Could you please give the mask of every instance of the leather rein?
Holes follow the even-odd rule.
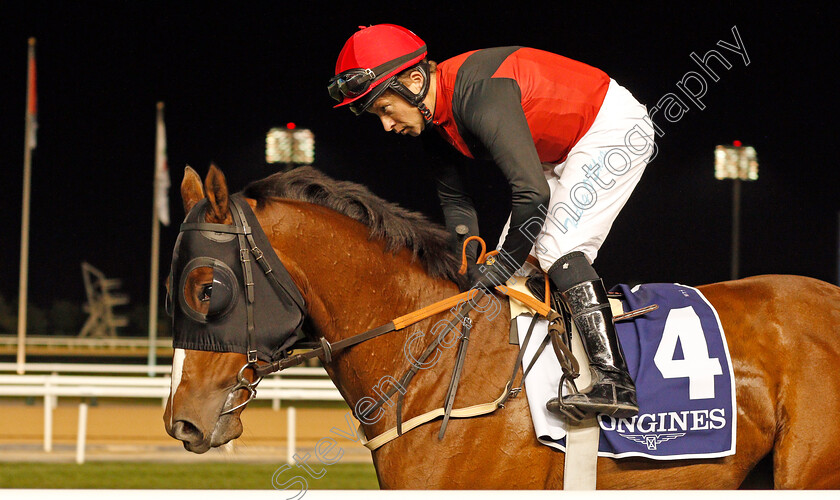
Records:
[[[248,398],[240,404],[225,409],[219,414],[226,415],[244,407],[256,397],[258,383],[269,374],[302,364],[313,358],[318,358],[325,364],[331,363],[334,355],[343,350],[388,333],[397,331],[447,310],[460,306],[459,310],[401,379],[402,387],[406,387],[426,359],[449,332],[458,325],[462,324],[461,343],[456,360],[456,366],[445,401],[446,411],[440,436],[442,437],[455,396],[469,338],[471,323],[468,314],[487,291],[474,288],[394,319],[390,322],[350,337],[331,343],[322,337],[314,342],[299,342],[287,350],[288,357],[264,364],[258,364],[256,346],[256,328],[254,320],[254,303],[255,297],[252,262],[256,262],[269,281],[277,294],[285,294],[293,298],[300,294],[290,293],[285,284],[279,280],[253,237],[253,228],[248,225],[243,209],[232,197],[230,201],[233,224],[202,223],[183,223],[180,231],[209,231],[236,235],[240,249],[239,254],[243,272],[247,326],[247,360],[237,373],[237,381],[230,391],[231,396],[241,389],[248,391]],[[524,302],[540,314],[547,316],[551,312],[547,298],[545,304],[527,295],[503,286],[497,286],[497,290]],[[485,241],[474,235],[463,242],[461,274],[467,272],[466,247],[472,240],[477,240],[483,248],[477,262],[481,264],[498,252],[486,252]],[[360,418],[364,419],[388,400],[397,389],[393,388],[374,405],[368,408]],[[398,434],[402,434],[400,429],[402,401],[402,391],[398,400]],[[250,367],[254,373],[254,381],[249,381],[245,374]],[[305,305],[295,300],[302,313],[306,315]],[[301,348],[310,350],[303,353],[291,355],[293,351]],[[548,284],[546,275],[546,298]]]
[[[337,353],[382,335],[399,330],[445,311],[459,308],[452,318],[418,358],[414,360],[395,386],[357,416],[362,422],[383,405],[400,389],[397,399],[397,427],[364,443],[373,449],[417,426],[432,420],[438,416],[444,416],[438,438],[443,438],[450,416],[466,417],[489,413],[503,407],[508,398],[515,398],[522,389],[525,378],[550,339],[553,346],[564,351],[557,353],[566,377],[577,378],[578,368],[573,355],[557,340],[566,330],[563,318],[550,308],[548,276],[543,272],[545,286],[543,302],[512,288],[501,285],[495,287],[496,291],[517,299],[535,312],[514,364],[511,376],[500,396],[494,401],[452,411],[469,341],[472,323],[469,313],[488,291],[482,288],[473,288],[397,318],[383,325],[332,343],[322,337],[318,340],[297,342],[286,350],[287,357],[259,365],[256,347],[256,328],[254,318],[255,287],[253,262],[257,263],[276,293],[288,295],[306,317],[306,309],[299,291],[294,283],[285,283],[278,278],[253,236],[253,228],[249,226],[242,208],[233,197],[230,201],[233,225],[208,223],[183,223],[180,231],[209,231],[237,235],[239,246],[239,258],[243,272],[247,326],[247,360],[238,372],[236,384],[229,391],[228,402],[240,388],[249,392],[245,402],[222,410],[220,415],[226,415],[244,407],[256,397],[258,383],[269,374],[303,364],[309,359],[318,358],[325,364],[329,364]],[[413,418],[404,425],[402,415],[404,396],[409,383],[448,333],[461,324],[460,343],[451,380],[444,400],[444,406]],[[513,386],[537,320],[544,317],[549,321],[549,334],[542,342],[531,363],[523,371],[518,387]],[[482,264],[499,252],[486,252],[486,244],[480,237],[472,236],[463,241],[460,274],[467,272],[467,245],[474,240],[479,242],[481,251],[476,263]],[[254,381],[249,381],[244,373],[250,368],[254,373]],[[628,318],[647,312],[640,310],[622,315]],[[291,354],[297,349],[310,349],[300,354]],[[529,257],[538,269],[539,264]]]

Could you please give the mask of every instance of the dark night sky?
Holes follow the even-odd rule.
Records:
[[[325,88],[339,50],[358,25],[391,22],[409,27],[428,43],[431,58],[440,61],[471,49],[516,44],[554,51],[602,68],[650,108],[688,72],[698,70],[688,55],[718,49],[734,64],[709,85],[702,111],[694,107],[676,123],[654,118],[666,134],[658,140],[660,151],[614,227],[595,264],[608,283],[676,281],[695,286],[729,277],[731,184],[713,179],[713,146],[738,139],[758,149],[760,180],[743,187],[741,275],[791,272],[836,282],[838,210],[833,154],[837,84],[831,74],[838,42],[827,8],[788,4],[784,9],[716,6],[694,2],[641,6],[638,2],[588,8],[587,2],[544,2],[540,9],[523,2],[490,3],[430,2],[412,8],[404,2],[360,2],[357,9],[339,9],[337,2],[231,2],[227,4],[130,1],[45,2],[0,0],[0,113],[1,209],[5,220],[0,261],[0,295],[11,301],[17,296],[27,37],[37,37],[39,128],[33,178],[29,301],[46,307],[54,299],[83,300],[80,261],[87,260],[111,276],[121,278],[135,303],[147,301],[156,101],[165,101],[169,162],[174,184],[170,197],[174,224],[162,231],[161,273],[165,275],[182,211],[177,188],[186,163],[204,174],[211,161],[218,162],[234,191],[274,170],[263,162],[264,133],[291,120],[316,134],[316,166],[334,177],[361,182],[383,197],[442,220],[418,140],[384,135],[375,119],[333,109]],[[492,165],[478,166],[487,174],[478,181],[484,191],[482,228],[494,244],[506,215],[505,187]],[[714,44],[720,40],[733,42],[732,26],[736,24],[751,61],[750,65]]]

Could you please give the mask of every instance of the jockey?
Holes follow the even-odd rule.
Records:
[[[468,52],[439,63],[428,60],[425,42],[401,26],[382,24],[362,28],[349,38],[340,53],[329,86],[330,96],[359,116],[365,112],[378,116],[385,131],[418,137],[428,129],[433,131],[422,136],[437,162],[437,188],[447,227],[452,231],[459,225],[468,226],[470,235],[478,235],[478,221],[461,164],[446,158],[454,151],[446,143],[468,158],[492,159],[508,180],[512,193],[512,209],[500,242],[500,254],[491,264],[471,266],[468,274],[474,284],[489,289],[506,282],[524,263],[530,253],[535,256],[555,287],[554,295],[568,308],[590,360],[592,384],[578,393],[551,399],[546,405],[553,413],[564,414],[563,407],[569,404],[587,413],[606,413],[622,419],[638,413],[635,388],[620,350],[603,281],[591,266],[617,215],[626,202],[655,151],[653,125],[644,107],[603,71],[559,55],[525,47],[500,47]]]

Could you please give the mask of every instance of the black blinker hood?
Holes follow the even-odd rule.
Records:
[[[199,202],[186,216],[174,248],[171,268],[169,305],[173,315],[173,347],[177,348],[219,352],[235,352],[247,355],[249,362],[259,360],[270,362],[285,358],[287,349],[305,337],[302,326],[306,313],[305,301],[285,268],[273,249],[250,207],[241,195],[236,194],[229,199],[233,225],[211,224],[204,222],[208,203],[206,199]],[[213,280],[209,300],[208,313],[203,313],[190,307],[185,299],[185,287],[189,273],[200,266],[212,269]]]

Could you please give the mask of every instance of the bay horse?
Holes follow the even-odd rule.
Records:
[[[773,487],[791,489],[840,489],[840,433],[834,425],[840,411],[840,287],[801,276],[766,275],[698,287],[718,312],[732,357],[737,395],[737,439],[735,455],[707,460],[658,461],[639,458],[597,458],[597,488],[601,489],[737,489],[760,461],[772,460]],[[318,336],[334,343],[459,292],[458,259],[449,251],[448,232],[419,215],[380,199],[360,185],[332,179],[307,166],[251,183],[242,193],[306,302],[309,328]],[[563,487],[564,454],[537,442],[525,397],[508,400],[505,407],[482,417],[452,419],[443,441],[438,439],[439,420],[417,427],[372,452],[380,487],[414,489],[547,489]],[[172,390],[164,413],[165,430],[192,452],[202,453],[240,436],[242,407],[224,413],[246,355],[178,349],[174,357]],[[446,314],[442,313],[404,330],[381,336],[338,353],[324,368],[352,409],[386,376],[399,377],[410,365],[404,351],[407,333],[425,332]],[[507,381],[519,348],[508,344],[508,320],[473,315],[472,345],[465,362],[456,408],[495,400]],[[404,397],[403,420],[441,406],[455,360],[455,349],[442,349],[437,365],[419,371]],[[213,165],[204,181],[188,166],[180,189],[186,212],[207,197],[206,223],[231,224],[229,188],[221,171]],[[397,425],[394,405],[383,405],[384,417],[361,427],[368,440]],[[169,292],[186,294],[185,301],[199,302],[200,285]],[[239,390],[235,403],[246,402],[248,395]]]

